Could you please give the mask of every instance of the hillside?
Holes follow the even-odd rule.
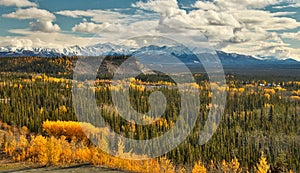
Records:
[[[223,66],[225,74],[240,75],[267,76],[297,77],[300,72],[300,63],[296,61],[292,60],[280,61],[276,62],[272,61],[264,61],[244,56],[234,57],[229,54],[220,54],[219,56]],[[24,57],[4,57],[0,58],[0,72],[15,72],[38,73],[43,73],[55,75],[62,75],[66,77],[71,78],[72,74],[78,58],[84,58],[82,57],[71,56],[69,57],[64,56],[62,57],[47,57],[34,57],[26,56]],[[100,68],[100,72],[102,75],[113,74],[116,70],[128,57],[126,56],[107,56],[103,62]],[[193,73],[206,73],[201,63],[186,63]],[[189,62],[193,61],[187,60]],[[137,63],[138,67],[140,65]]]

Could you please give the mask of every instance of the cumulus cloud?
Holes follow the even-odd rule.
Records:
[[[157,20],[159,19],[159,15],[151,13],[146,13],[140,10],[135,10],[137,11],[133,14],[123,14],[120,9],[114,9],[114,11],[106,10],[67,10],[56,12],[56,14],[67,16],[73,18],[90,18],[91,21],[95,23],[106,23],[104,22],[111,23],[117,23],[126,24],[144,20]]]
[[[235,9],[233,10],[240,9],[259,9],[265,7],[269,5],[272,5],[280,3],[283,0],[241,0],[214,0],[213,3],[217,5],[219,8],[224,9]]]
[[[192,6],[200,9],[193,10],[188,13],[185,10],[179,9],[178,5],[176,0],[151,0],[147,2],[138,2],[132,6],[148,10],[151,10],[155,12],[159,12],[165,14],[165,16],[161,16],[161,21],[175,20],[184,22],[193,26],[201,28],[207,25],[217,25],[237,27],[242,27],[242,25],[250,26],[253,25],[267,29],[271,28],[270,23],[281,25],[281,27],[277,26],[271,29],[280,30],[278,29],[294,28],[299,25],[296,20],[290,18],[276,17],[278,16],[287,15],[291,13],[271,13],[266,11],[255,9],[264,7],[268,5],[275,4],[279,2],[279,0],[247,0],[243,1],[235,0],[222,0],[208,1],[204,2],[202,1],[198,1]],[[176,12],[171,14],[170,11]],[[268,23],[265,21],[271,21]]]
[[[84,21],[80,23],[75,25],[72,29],[73,32],[78,32],[85,33],[96,34],[96,36],[99,36],[104,40],[111,42],[111,40],[115,40],[120,39],[120,40],[127,39],[130,37],[145,35],[151,34],[155,34],[157,26],[158,26],[158,21],[152,20],[154,21],[142,21],[134,22],[127,24],[113,23],[109,23],[105,22],[100,24],[97,23]]]
[[[56,12],[56,14],[62,15],[74,18],[85,17],[91,17],[91,20],[95,22],[116,22],[120,19],[125,18],[127,15],[122,14],[118,12],[101,10],[85,10],[87,11],[81,10],[66,10],[62,11]]]
[[[291,32],[287,33],[289,32],[282,33],[281,36],[283,38],[288,38],[298,40],[300,40],[300,31],[299,31],[295,33]]]
[[[12,50],[22,48],[26,49],[30,49],[33,45],[33,41],[29,39],[25,38],[9,37],[2,37],[0,43],[3,46],[8,46],[12,48]]]
[[[34,7],[32,8],[23,9],[19,9],[16,11],[8,14],[4,14],[1,16],[8,18],[25,19],[31,19],[46,20],[51,21],[55,19],[56,18],[55,15],[50,12],[46,10],[40,9]]]
[[[72,28],[72,31],[76,32],[91,33],[96,34],[94,33],[105,32],[120,32],[122,30],[122,26],[117,24],[111,24],[106,22],[101,24],[97,24],[92,22],[87,22],[85,21],[81,23],[76,25]]]
[[[29,24],[32,30],[36,31],[49,32],[56,32],[60,31],[60,27],[56,24],[53,24],[53,22],[56,18],[56,16],[50,12],[46,10],[40,9],[38,9],[34,7],[30,8],[24,9],[19,9],[16,11],[8,14],[4,14],[1,16],[8,18],[14,18],[23,20],[28,19],[33,19],[37,20],[34,22],[30,22]]]
[[[277,42],[276,42],[256,41],[258,42],[248,42],[240,44],[230,44],[223,48],[222,49],[223,51],[228,52],[241,52],[244,54],[248,55],[271,56],[283,59],[292,58],[299,60],[300,60],[300,55],[299,57],[300,50],[295,48],[291,48],[289,44],[288,44]]]
[[[166,16],[170,16],[174,15],[178,13],[185,12],[184,10],[180,10],[178,4],[177,0],[149,0],[149,1],[145,3],[141,1],[138,2],[132,5],[134,7],[146,10],[150,10],[156,12],[161,13],[161,15]]]
[[[73,18],[83,18],[83,21],[73,26],[72,31],[77,32],[96,34],[100,35],[99,40],[105,42],[109,40],[127,40],[124,38],[145,35],[154,35],[172,33],[178,35],[187,35],[186,38],[194,38],[199,37],[193,31],[199,31],[208,38],[210,44],[218,49],[230,52],[252,55],[274,56],[282,58],[289,57],[300,58],[299,50],[298,50],[283,42],[282,38],[286,38],[299,39],[299,33],[286,32],[278,35],[278,31],[294,29],[300,27],[300,23],[296,20],[288,16],[296,13],[288,12],[273,12],[267,11],[265,7],[271,6],[280,8],[280,4],[281,0],[223,0],[197,1],[192,5],[193,9],[185,10],[179,7],[177,0],[149,0],[136,2],[132,5],[135,11],[133,14],[123,13],[119,10],[66,10],[55,13]],[[19,9],[15,12],[3,15],[3,17],[22,19],[35,19],[35,21],[30,23],[32,31],[55,32],[60,30],[59,26],[52,22],[56,19],[55,15],[48,11],[35,8]],[[33,43],[31,44],[45,44],[49,45],[46,40],[48,39],[54,43],[61,44],[66,44],[62,41],[60,42],[51,38],[46,33],[44,35],[38,32],[28,36]],[[54,32],[53,37],[60,40],[71,38]],[[291,7],[296,7],[297,3],[285,5]],[[84,38],[73,39],[77,41],[86,41]],[[26,44],[31,45],[30,41],[15,44]],[[35,37],[42,38],[40,42],[33,39]],[[72,39],[67,41],[73,43]]]
[[[53,48],[62,50],[65,48],[76,45],[83,46],[84,46],[88,45],[91,39],[95,40],[95,42],[99,42],[97,38],[83,37],[76,36],[68,34],[66,34],[58,32],[49,34],[50,33],[42,32],[36,32],[29,30],[20,29],[16,29],[14,30],[9,30],[9,32],[20,35],[24,35],[22,36],[10,36],[0,37],[0,45],[2,46],[6,46],[11,47],[16,49],[19,48],[27,48],[29,49],[33,47],[49,48]]]
[[[219,7],[216,5],[210,2],[206,1],[205,2],[203,1],[196,1],[194,5],[192,5],[192,7],[199,8],[205,10],[219,10]]]
[[[224,0],[198,1],[191,6],[197,9],[186,11],[179,8],[176,0],[151,0],[144,2],[141,1],[133,4],[133,7],[160,13],[160,20],[158,28],[161,32],[166,32],[172,30],[182,30],[182,32],[187,32],[187,30],[199,30],[204,34],[215,48],[231,51],[236,51],[236,53],[242,53],[255,55],[260,53],[268,55],[287,56],[292,55],[298,57],[299,55],[289,52],[294,50],[289,48],[289,45],[282,44],[281,38],[275,31],[291,29],[294,29],[300,26],[300,23],[296,20],[287,16],[295,13],[289,12],[280,12],[272,13],[261,8],[268,7],[266,6],[279,4],[282,0]],[[274,44],[271,46],[260,46],[260,49],[256,49],[258,43],[267,45]],[[248,47],[244,49],[240,45],[248,45]]]
[[[42,21],[38,20],[35,22],[30,22],[30,26],[33,31],[37,31],[50,32],[56,32],[60,31],[60,27],[56,24],[52,24],[54,23],[51,21]]]
[[[231,12],[239,22],[243,24],[246,28],[250,29],[254,29],[259,28],[266,30],[280,30],[297,28],[300,24],[299,22],[298,22],[294,19],[287,17],[282,17],[283,15],[287,15],[290,13],[271,13],[266,11],[258,10],[244,10],[240,11],[235,11]]]
[[[34,47],[49,48],[54,48],[63,51],[64,48],[67,48],[75,45],[82,46],[94,45],[94,44],[110,42],[114,44],[122,43],[128,45],[130,44],[130,40],[128,38],[130,35],[130,38],[135,36],[134,33],[138,33],[136,31],[144,27],[144,22],[137,22],[127,27],[129,30],[127,32],[125,30],[120,33],[123,37],[121,37],[117,34],[110,34],[109,32],[105,32],[103,36],[102,34],[99,36],[95,35],[91,37],[86,36],[84,37],[67,34],[59,32],[49,34],[44,32],[35,32],[30,30],[20,29],[9,30],[10,34],[11,33],[23,36],[0,36],[0,45],[6,47],[11,47],[14,49],[23,48],[27,48],[29,49]],[[146,25],[149,26],[149,32],[145,31],[144,35],[145,34],[152,34],[151,31],[153,28],[152,26],[156,24],[157,26],[157,22],[151,21],[145,21]],[[125,32],[129,36],[125,37]],[[131,43],[133,47],[134,42],[131,42]]]
[[[143,11],[138,9],[132,14],[122,14],[120,10],[115,11],[93,10],[68,10],[56,12],[56,14],[67,16],[74,18],[83,18],[83,21],[80,23],[75,25],[72,29],[73,32],[77,32],[95,34],[99,34],[103,38],[109,40],[117,38],[122,38],[135,35],[146,34],[153,33],[158,25],[159,19],[159,15],[152,13],[146,13]]]
[[[295,13],[287,12],[278,12],[274,13],[261,9],[267,6],[277,4],[282,0],[247,0],[243,1],[237,0],[224,0],[198,1],[193,4],[194,9],[189,11],[180,8],[178,4],[177,0],[150,0],[137,2],[131,5],[136,9],[136,13],[132,15],[123,14],[118,11],[90,10],[82,11],[80,10],[56,12],[58,14],[76,18],[90,17],[92,22],[84,21],[76,25],[71,30],[75,32],[92,33],[98,33],[102,38],[110,39],[124,37],[130,35],[154,34],[176,32],[176,34],[186,34],[194,30],[198,30],[207,37],[211,45],[218,49],[230,51],[235,51],[237,53],[257,55],[261,53],[267,55],[273,55],[278,54],[277,57],[290,56],[300,56],[290,51],[296,51],[282,42],[283,35],[278,35],[275,31],[280,30],[293,29],[299,27],[300,23],[296,20],[287,16]],[[242,46],[248,46],[245,50]],[[154,14],[160,14],[156,17]]]
[[[27,0],[0,0],[0,5],[9,6],[24,7],[36,7],[39,6],[35,3],[31,2]]]

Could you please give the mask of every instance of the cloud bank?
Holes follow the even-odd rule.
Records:
[[[103,42],[109,42],[119,40],[123,40],[129,37],[145,35],[156,35],[168,33],[187,35],[187,38],[198,37],[193,31],[198,31],[207,37],[210,44],[216,49],[231,52],[251,55],[274,56],[280,58],[294,58],[300,60],[299,50],[285,41],[289,39],[300,40],[299,32],[292,32],[300,28],[300,23],[292,17],[299,13],[279,9],[290,8],[297,8],[300,3],[293,3],[282,5],[282,0],[223,0],[197,1],[189,6],[192,8],[181,8],[177,0],[157,0],[139,1],[133,4],[129,13],[122,13],[125,11],[113,9],[108,10],[98,9],[76,10],[65,10],[54,12],[36,8],[37,4],[24,0],[0,0],[0,2],[9,5],[9,3],[19,7],[31,7],[26,9],[18,9],[14,12],[2,15],[2,17],[24,20],[31,20],[29,23],[31,33],[25,36],[31,40],[31,42],[36,31],[55,34],[48,35],[50,41],[56,42],[51,37],[60,33],[61,29],[58,25],[53,23],[56,19],[56,15],[60,15],[72,18],[82,19],[82,22],[73,24],[68,33],[73,35],[72,39],[77,37],[79,40],[84,39],[76,34],[80,33],[95,34],[95,36],[88,38],[90,35],[84,37],[92,40],[97,39]],[[265,9],[270,6],[281,12],[272,12]],[[67,40],[61,45],[66,45],[72,42],[72,40]],[[47,35],[35,35],[46,39]],[[45,44],[51,46],[46,40]],[[64,38],[68,38],[65,33]]]
[[[290,47],[290,45],[282,42],[282,37],[291,37],[296,35],[294,34],[290,35],[286,34],[280,35],[275,31],[294,29],[300,27],[300,23],[296,20],[288,16],[293,14],[296,12],[277,12],[273,13],[263,9],[268,6],[279,4],[281,0],[246,0],[242,1],[238,0],[227,0],[197,1],[191,6],[196,9],[188,11],[179,8],[178,2],[175,0],[150,0],[145,2],[140,1],[132,5],[134,7],[149,11],[160,13],[160,21],[158,29],[165,32],[171,29],[177,29],[181,28],[184,31],[193,29],[199,30],[207,37],[210,42],[216,49],[220,49],[226,51],[251,55],[275,56],[281,58],[288,58],[292,57],[300,59],[299,51]]]

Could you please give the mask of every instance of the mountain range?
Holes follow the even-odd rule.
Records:
[[[104,44],[99,44],[85,47],[75,46],[62,49],[42,48],[28,48],[0,47],[0,57],[26,57],[30,56],[39,57],[50,57],[75,56],[99,56],[108,55],[113,56],[124,55],[129,56],[149,51],[156,52],[162,52],[173,55],[177,57],[185,63],[192,64],[196,64],[200,63],[198,58],[193,54],[191,50],[185,47],[181,46],[156,46],[152,45],[144,47],[138,48],[132,48],[125,46],[112,44],[110,43],[106,43]],[[283,60],[275,57],[258,57],[252,56],[233,53],[228,53],[221,51],[216,51],[217,54],[223,65],[245,65],[249,64],[253,65],[258,64],[300,64],[300,62],[293,59],[287,59]],[[202,51],[206,51],[198,49],[197,52]]]

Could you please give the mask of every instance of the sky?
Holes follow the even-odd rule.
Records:
[[[179,0],[77,0],[0,0],[0,47],[27,48],[37,47],[62,49],[66,47],[75,46],[85,46],[91,43],[105,43],[109,42],[114,44],[123,43],[129,37],[147,35],[158,35],[172,31],[173,34],[177,34],[188,35],[187,38],[197,37],[196,31],[202,34],[208,39],[208,43],[215,49],[231,53],[236,53],[255,56],[274,57],[282,59],[293,58],[300,61],[300,0],[211,0],[205,1]]]

